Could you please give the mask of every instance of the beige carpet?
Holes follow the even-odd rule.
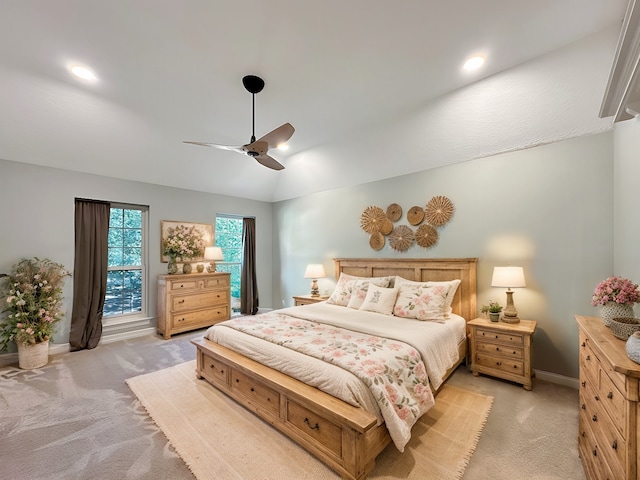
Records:
[[[128,379],[128,385],[198,480],[270,479],[312,480],[339,479],[338,475],[276,430],[237,404],[203,380],[195,379],[195,360],[159,371]],[[413,427],[413,438],[401,454],[391,443],[380,455],[368,479],[385,479],[456,480],[461,478],[478,441],[494,398],[478,394],[450,385],[446,385],[436,398],[436,405]]]

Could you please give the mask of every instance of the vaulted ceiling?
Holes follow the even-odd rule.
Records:
[[[428,168],[532,144],[523,138],[509,145],[442,155],[436,163],[420,158],[425,132],[437,131],[439,119],[425,112],[446,98],[467,89],[475,110],[484,108],[473,85],[502,78],[490,104],[503,96],[508,81],[519,82],[521,75],[504,76],[513,71],[544,77],[544,71],[525,68],[555,51],[573,51],[571,46],[609,31],[591,65],[597,81],[588,95],[598,106],[615,52],[615,42],[627,5],[627,0],[403,0],[326,0],[314,3],[296,0],[30,0],[4,2],[0,16],[0,155],[2,159],[266,201],[272,201]],[[296,128],[287,152],[270,151],[286,168],[278,173],[234,152],[183,144],[187,140],[239,145],[249,142],[252,133],[251,96],[241,84],[243,75],[258,74],[267,84],[255,98],[257,138],[287,121]],[[68,72],[72,64],[82,64],[95,71],[97,82],[80,81]],[[472,73],[460,69],[465,60],[476,53],[487,57],[484,67]],[[405,117],[422,118],[420,128],[399,129]],[[531,130],[532,143],[554,139]],[[597,123],[593,130],[607,129],[610,124]],[[572,111],[572,105],[561,105],[562,111]],[[469,120],[461,110],[458,121]],[[591,62],[587,54],[579,64]],[[424,156],[435,156],[425,147]]]

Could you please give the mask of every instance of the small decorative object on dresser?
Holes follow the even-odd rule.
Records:
[[[626,344],[626,351],[629,358],[636,363],[640,364],[640,332],[636,331],[628,337]]]
[[[186,262],[186,260],[183,264],[183,274],[191,274],[192,272],[192,266],[190,262]]]
[[[640,292],[637,285],[628,279],[616,276],[612,276],[601,282],[597,285],[592,296],[591,302],[593,306],[602,306],[601,315],[602,320],[605,325],[610,326],[612,318],[634,318],[633,304],[640,301]]]
[[[158,275],[158,304],[157,309],[158,321],[158,332],[163,335],[164,339],[168,339],[174,334],[209,326],[230,318],[230,274],[225,272],[209,273],[183,275]]]
[[[317,295],[319,296],[305,295],[293,296],[295,306],[300,306],[312,304],[327,300],[330,296],[324,295],[325,296]]]
[[[532,380],[533,375],[532,360],[532,338],[536,328],[537,322],[528,320],[521,320],[518,324],[493,323],[484,318],[477,318],[467,323],[470,329],[471,347],[471,371],[475,377],[481,373],[501,378],[522,384],[525,390],[531,390],[533,385]]]
[[[638,451],[639,441],[638,419],[640,408],[638,395],[640,375],[640,366],[632,361],[625,352],[625,342],[612,337],[611,332],[598,317],[575,316],[579,331],[579,421],[578,441],[579,453],[588,480],[616,479],[638,479]]]

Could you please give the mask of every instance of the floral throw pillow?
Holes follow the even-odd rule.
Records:
[[[390,315],[392,314],[396,299],[397,293],[397,288],[391,288],[381,287],[370,283],[365,299],[361,305],[360,310],[370,311]]]
[[[354,285],[352,290],[351,297],[347,306],[349,308],[360,309],[366,297],[370,285],[374,285],[382,287],[388,287],[389,281],[387,277],[378,277],[374,278],[370,278],[357,280]]]
[[[414,318],[423,321],[434,321],[442,323],[446,322],[445,311],[445,307],[448,289],[441,286],[427,286],[423,284],[417,284],[405,283],[400,285],[396,301],[393,310],[395,316],[406,318]]]
[[[444,314],[445,318],[448,318],[452,312],[452,305],[454,297],[461,280],[457,279],[449,281],[429,281],[421,282],[411,281],[397,275],[395,282],[397,286],[408,284],[408,285],[432,287],[439,287],[438,295],[443,291],[444,291],[446,295],[444,310]]]
[[[347,274],[341,273],[335,288],[329,299],[325,303],[343,306],[348,306],[351,297],[353,289],[358,278]]]

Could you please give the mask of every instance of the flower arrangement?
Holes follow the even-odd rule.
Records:
[[[177,257],[186,258],[197,258],[203,255],[205,245],[205,241],[202,234],[197,230],[195,226],[188,227],[184,225],[180,225],[168,229],[167,236],[163,241],[163,254],[174,259]]]
[[[502,311],[503,307],[497,301],[489,300],[489,304],[488,305],[484,305],[481,310],[482,313],[499,313]]]
[[[621,304],[631,304],[640,302],[640,290],[638,290],[638,286],[628,279],[616,276],[612,276],[601,282],[597,285],[594,291],[591,302],[593,306],[604,305],[610,302]]]
[[[26,344],[32,344],[50,341],[56,324],[63,317],[62,304],[62,291],[65,277],[72,275],[61,264],[55,263],[48,259],[41,260],[35,257],[31,259],[24,259],[12,267],[11,273],[6,277],[3,291],[5,300],[4,313],[8,313],[7,317],[0,321],[0,350],[5,349],[9,342],[14,341]]]

